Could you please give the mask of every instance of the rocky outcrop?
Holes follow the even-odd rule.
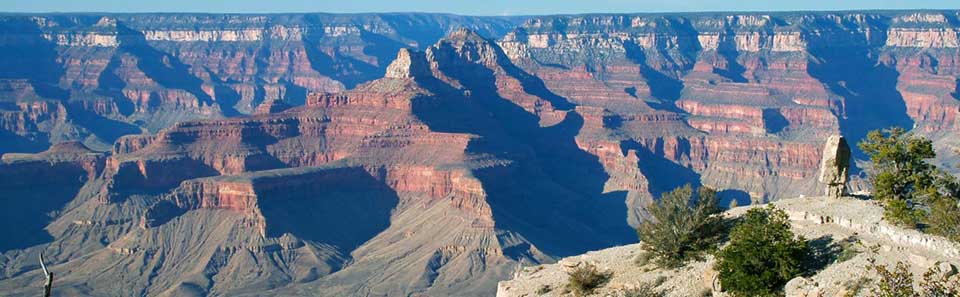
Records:
[[[417,52],[412,52],[409,50],[404,48],[399,51],[395,60],[387,67],[385,75],[386,78],[394,78],[398,79],[413,78],[420,76],[427,76],[431,75],[430,67],[427,63],[426,59],[423,53]]]
[[[820,171],[819,180],[825,187],[825,191],[824,195],[828,197],[839,198],[845,195],[847,191],[847,184],[849,180],[849,173],[851,153],[850,148],[844,137],[835,135],[828,138],[823,150]]]
[[[63,142],[51,146],[48,150],[35,154],[9,153],[1,155],[0,161],[6,166],[18,167],[22,165],[27,167],[31,167],[35,165],[44,166],[72,166],[85,172],[85,179],[93,179],[100,175],[104,168],[105,154],[91,150],[79,142]],[[14,182],[22,179],[16,178],[16,173],[6,172],[8,180]],[[50,170],[54,175],[56,170]],[[44,179],[37,177],[38,181]]]
[[[773,203],[788,213],[794,233],[830,246],[845,242],[844,251],[852,256],[848,259],[834,261],[815,271],[789,281],[783,289],[786,296],[794,297],[813,296],[840,296],[850,293],[847,284],[860,278],[877,279],[871,271],[873,265],[894,265],[898,262],[908,263],[915,282],[919,282],[924,272],[933,267],[943,267],[940,271],[952,271],[957,262],[959,244],[941,237],[922,234],[918,231],[899,228],[882,221],[883,207],[872,202],[848,197],[824,200],[825,196],[781,200]],[[693,296],[711,293],[715,296],[728,296],[719,285],[713,257],[689,263],[679,269],[660,269],[651,263],[639,265],[638,259],[646,257],[639,243],[604,249],[562,259],[555,264],[521,266],[511,280],[498,283],[497,297],[530,295],[559,296],[565,294],[561,288],[568,282],[567,268],[582,263],[589,263],[611,273],[611,279],[594,293],[598,295],[619,295],[643,285],[648,285],[668,296]],[[729,217],[739,217],[752,207],[737,207],[724,213]],[[542,287],[554,288],[544,294]],[[869,290],[866,286],[861,292]]]

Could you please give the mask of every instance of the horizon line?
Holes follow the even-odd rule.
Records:
[[[837,9],[755,10],[730,10],[676,11],[623,12],[587,12],[532,14],[465,14],[449,12],[412,11],[352,12],[294,11],[260,12],[220,12],[198,11],[158,11],[154,12],[140,11],[122,12],[112,11],[0,11],[0,15],[115,15],[138,15],[161,14],[185,14],[208,15],[295,15],[299,14],[360,15],[418,14],[445,15],[472,17],[517,17],[550,16],[604,15],[646,15],[669,14],[722,14],[737,13],[758,14],[767,13],[771,14],[784,13],[827,13],[850,12],[913,12],[928,11],[933,12],[960,11],[960,7],[955,8],[891,8]]]

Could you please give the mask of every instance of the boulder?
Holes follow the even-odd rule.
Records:
[[[819,181],[825,185],[825,195],[829,197],[839,198],[845,194],[847,184],[849,180],[849,174],[851,151],[844,137],[838,135],[834,135],[829,137],[823,149],[820,174]]]
[[[714,292],[721,292],[722,290],[721,283],[719,277],[719,273],[711,267],[707,267],[704,271],[702,276],[704,288],[710,289]]]
[[[938,264],[937,262],[938,273],[939,273],[944,277],[950,277],[955,275],[958,273],[957,268],[957,267],[950,263],[946,262],[939,262]]]
[[[813,297],[822,296],[822,293],[816,282],[811,279],[803,277],[797,277],[787,282],[784,288],[785,296],[790,297]]]

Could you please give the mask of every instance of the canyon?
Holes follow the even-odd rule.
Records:
[[[831,135],[843,135],[853,148],[850,191],[867,191],[864,158],[854,145],[870,130],[899,125],[934,141],[940,166],[956,174],[960,101],[960,12],[954,11],[605,14],[505,17],[480,17],[439,14],[10,14],[0,15],[0,225],[0,290],[11,296],[34,295],[42,277],[36,257],[42,251],[56,275],[55,295],[244,296],[249,295],[320,296],[490,296],[518,265],[539,265],[589,251],[638,242],[633,227],[645,219],[645,207],[666,190],[688,183],[718,188],[723,205],[767,203],[789,197],[820,196],[826,190],[818,180],[823,145]]]

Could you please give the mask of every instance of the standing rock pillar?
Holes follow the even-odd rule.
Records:
[[[846,190],[846,186],[849,180],[849,174],[851,151],[844,137],[837,135],[833,135],[828,138],[823,151],[819,181],[825,185],[825,195],[829,197],[838,198],[844,195]]]

